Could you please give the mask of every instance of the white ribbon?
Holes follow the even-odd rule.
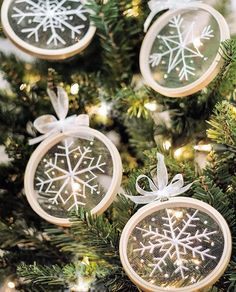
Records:
[[[184,182],[182,174],[176,174],[168,186],[168,175],[166,166],[164,161],[164,157],[161,153],[157,153],[157,161],[158,159],[157,168],[157,177],[152,179],[145,175],[141,175],[137,177],[136,184],[136,188],[137,192],[141,194],[141,196],[125,196],[127,197],[137,204],[146,204],[151,203],[155,201],[160,201],[164,199],[168,199],[172,197],[177,196],[187,191],[191,187],[192,183],[189,184],[184,187]],[[150,187],[151,191],[147,191],[142,188],[139,183],[141,179],[147,179]]]
[[[68,113],[69,107],[69,101],[68,96],[64,89],[60,87],[57,87],[57,96],[55,92],[49,89],[47,91],[54,109],[59,119],[52,115],[44,115],[39,117],[35,120],[33,124],[37,131],[44,135],[37,137],[29,140],[29,144],[32,145],[38,143],[51,136],[58,133],[73,130],[78,126],[89,126],[89,119],[88,115],[74,115],[66,117]],[[82,138],[86,138],[83,134]]]
[[[150,0],[148,3],[148,5],[151,11],[146,20],[144,24],[144,32],[146,32],[156,14],[160,12],[161,11],[169,9],[177,9],[186,7],[189,3],[196,2],[201,2],[203,1],[195,0]]]

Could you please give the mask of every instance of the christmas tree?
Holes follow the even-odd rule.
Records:
[[[220,69],[210,81],[190,94],[180,93],[178,97],[168,97],[153,86],[149,86],[140,73],[139,54],[145,34],[143,27],[150,12],[147,0],[90,0],[85,6],[90,12],[90,19],[96,31],[89,46],[77,49],[78,53],[70,53],[64,60],[62,55],[45,59],[30,56],[29,50],[15,41],[16,45],[29,53],[23,52],[15,47],[2,31],[1,40],[0,137],[1,152],[0,165],[0,291],[142,291],[128,277],[122,265],[119,252],[120,237],[128,221],[143,206],[134,203],[127,196],[138,196],[136,181],[140,174],[151,177],[156,173],[157,153],[163,153],[170,178],[182,173],[186,185],[193,183],[190,189],[182,195],[207,203],[216,209],[228,223],[232,236],[233,246],[231,260],[222,276],[208,291],[236,291],[236,261],[235,257],[236,219],[235,189],[236,185],[236,78],[235,2],[229,0],[205,1],[225,17],[231,31],[231,38],[218,39],[219,47],[213,40],[219,33],[215,22],[202,31],[197,22],[187,34],[184,44],[176,43],[176,35],[166,36],[167,31],[162,31],[156,45],[162,52],[158,54],[152,53],[150,60],[153,76],[162,80],[162,86],[178,72],[183,87],[196,80],[191,79],[197,73],[199,62],[205,61],[204,66],[210,67],[216,50],[220,52]],[[58,88],[64,88],[69,98],[68,116],[87,114],[90,119],[90,127],[101,132],[116,145],[121,157],[123,168],[122,185],[110,207],[100,215],[92,214],[82,206],[71,208],[68,212],[70,227],[57,226],[41,218],[29,205],[24,187],[24,173],[30,157],[38,145],[29,145],[29,140],[40,136],[33,123],[38,117],[48,114],[56,116],[49,95],[58,95]],[[203,42],[193,44],[195,49],[186,59],[201,58],[185,67],[182,58],[178,59],[177,55],[187,51],[188,38],[193,31],[200,31]],[[39,6],[29,24],[42,22],[42,11],[49,2],[56,7],[60,1],[29,1],[12,1],[24,6],[27,11],[38,2]],[[55,45],[63,41],[59,34],[50,39],[40,38],[40,44]],[[15,8],[14,13],[19,25],[25,17],[19,8]],[[54,18],[54,26],[63,33],[62,19]],[[157,13],[152,21],[154,22],[167,13],[164,5],[164,10]],[[166,59],[168,63],[168,74],[161,78]],[[33,34],[36,45],[37,33],[30,28],[26,34]],[[181,19],[176,17],[172,21],[176,21],[174,29],[178,29]],[[43,34],[47,35],[49,24],[44,24]],[[97,166],[103,172],[102,161],[97,161]],[[164,55],[163,48],[166,44],[170,51]],[[200,50],[203,43],[206,47],[203,55]],[[142,188],[148,189],[148,185],[142,181]],[[166,1],[154,1],[160,6]],[[71,35],[78,33],[79,25]],[[161,64],[161,71],[155,68]],[[2,14],[2,28],[4,19]],[[106,162],[109,166],[109,157]]]

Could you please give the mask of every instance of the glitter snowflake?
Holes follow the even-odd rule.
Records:
[[[13,8],[12,18],[17,19],[17,25],[24,23],[24,27],[26,24],[30,27],[25,27],[21,29],[21,33],[27,34],[28,39],[34,37],[35,42],[42,41],[41,32],[49,31],[50,33],[46,43],[48,45],[52,43],[56,46],[60,45],[58,44],[66,45],[66,40],[62,37],[70,33],[71,39],[75,39],[76,37],[81,35],[82,31],[85,27],[85,24],[80,24],[75,27],[72,23],[75,17],[79,18],[82,22],[86,22],[87,18],[87,11],[83,6],[80,1],[68,0],[16,0],[15,3],[16,4]],[[26,8],[21,10],[17,5],[22,3],[27,4]],[[76,8],[74,8],[76,2],[78,3]]]
[[[189,80],[189,75],[195,76],[194,59],[204,59],[206,62],[207,58],[200,51],[200,47],[202,46],[204,41],[209,40],[214,37],[212,29],[210,25],[206,26],[198,37],[196,37],[195,28],[196,23],[192,22],[185,30],[184,28],[184,18],[179,15],[172,18],[169,23],[170,30],[168,35],[158,35],[157,37],[160,42],[159,49],[163,51],[164,47],[166,50],[162,53],[155,53],[151,54],[149,58],[149,62],[152,67],[155,67],[159,65],[161,61],[165,65],[166,61],[162,59],[167,56],[169,60],[167,68],[167,72],[164,76],[165,80],[169,75],[174,69],[178,72],[178,76],[180,80]]]
[[[104,173],[103,167],[107,164],[102,161],[102,156],[98,154],[97,158],[92,156],[92,151],[90,147],[73,146],[73,141],[65,140],[64,145],[57,145],[58,153],[55,153],[53,159],[44,159],[45,166],[46,170],[44,175],[35,177],[37,178],[36,187],[41,195],[49,197],[49,203],[55,205],[62,204],[67,207],[67,210],[78,209],[78,207],[86,205],[86,195],[89,190],[89,194],[95,194],[99,195],[100,193],[99,185],[97,183],[97,173]],[[93,141],[89,143],[93,146]]]
[[[201,219],[197,215],[198,213],[198,209],[190,216],[187,212],[185,216],[182,212],[165,209],[166,217],[162,217],[163,223],[163,231],[150,225],[146,228],[135,227],[141,232],[144,243],[140,241],[140,248],[134,249],[134,252],[139,252],[142,257],[146,253],[158,255],[158,257],[153,257],[153,263],[149,265],[152,270],[150,274],[150,278],[154,275],[156,271],[163,272],[163,269],[169,261],[173,262],[174,270],[174,274],[179,274],[185,280],[185,274],[189,269],[188,265],[190,256],[196,262],[204,261],[207,259],[215,259],[217,258],[210,253],[211,250],[202,246],[204,240],[204,246],[205,246],[207,240],[209,246],[213,246],[215,243],[209,243],[211,235],[216,234],[218,231],[210,231],[206,228],[200,231],[195,224]],[[182,225],[179,228],[179,220],[181,220]],[[156,221],[154,217],[152,221]]]

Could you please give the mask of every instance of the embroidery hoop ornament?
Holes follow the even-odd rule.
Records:
[[[228,226],[221,214],[213,208],[207,204],[194,199],[182,197],[173,198],[169,201],[163,202],[158,204],[154,203],[148,205],[140,209],[128,222],[123,231],[121,236],[120,245],[120,256],[123,267],[126,273],[133,283],[139,287],[146,292],[164,292],[168,290],[170,292],[188,292],[203,291],[200,289],[210,288],[223,274],[228,265],[230,259],[231,253],[232,240]],[[218,223],[223,234],[225,239],[224,248],[221,258],[217,266],[207,277],[200,281],[190,286],[183,287],[179,288],[166,288],[158,287],[144,280],[138,275],[135,272],[131,266],[127,256],[127,247],[129,238],[136,225],[142,220],[146,217],[159,210],[167,208],[178,207],[196,208],[206,213],[211,217]]]
[[[121,235],[119,249],[121,262],[126,273],[133,283],[143,291],[148,292],[164,292],[168,290],[170,292],[190,292],[201,291],[205,288],[210,288],[223,274],[229,264],[232,248],[232,240],[229,228],[225,220],[221,214],[211,206],[208,204],[192,198],[180,197],[174,197],[174,189],[176,185],[180,186],[177,189],[181,190],[183,183],[181,175],[178,175],[174,178],[169,186],[162,184],[163,190],[169,193],[169,200],[161,201],[166,196],[161,197],[161,182],[160,184],[161,178],[159,178],[159,191],[153,182],[147,177],[142,175],[136,180],[147,178],[152,192],[143,190],[139,186],[137,181],[136,186],[138,193],[141,189],[142,196],[126,196],[136,203],[150,203],[137,211],[135,215],[133,215],[126,225]],[[184,208],[189,209],[195,209],[210,217],[219,228],[224,239],[224,245],[220,259],[216,266],[209,274],[199,281],[189,285],[176,288],[172,286],[168,287],[164,287],[158,286],[144,279],[134,270],[135,262],[130,262],[128,254],[129,254],[128,250],[132,247],[131,254],[134,249],[133,243],[129,241],[136,228],[146,218],[151,216],[155,213],[169,210],[180,207],[182,211]],[[153,245],[158,239],[153,233]],[[137,254],[133,259],[136,258],[141,259],[141,255]],[[143,264],[142,269],[146,271],[148,267]],[[158,269],[157,273],[152,276],[154,278],[158,278]],[[150,230],[147,226],[147,221],[145,221],[146,229]],[[152,230],[158,226],[153,225]],[[185,186],[185,190],[191,186]],[[163,249],[165,252],[165,247],[163,244]],[[148,249],[145,253],[149,253]],[[163,171],[160,176],[163,176]],[[170,187],[173,190],[170,192]],[[205,245],[204,248],[208,249]],[[164,234],[162,231],[160,234]],[[142,257],[146,257],[143,254]]]
[[[40,162],[46,153],[55,145],[66,138],[71,137],[75,137],[79,134],[83,135],[90,135],[94,137],[103,142],[109,151],[112,158],[113,172],[112,180],[109,188],[106,194],[97,206],[91,210],[91,214],[96,214],[98,215],[104,212],[110,205],[113,202],[116,195],[118,193],[121,182],[122,174],[122,166],[120,157],[118,151],[114,145],[105,135],[101,133],[96,130],[86,126],[80,126],[74,131],[70,131],[63,133],[57,135],[47,139],[40,144],[33,153],[27,165],[25,173],[25,192],[29,203],[34,211],[40,216],[46,220],[54,224],[64,226],[71,226],[69,219],[61,218],[53,216],[47,213],[40,205],[37,200],[38,195],[34,187],[34,182],[36,170]]]
[[[51,223],[62,226],[70,226],[71,224],[68,218],[61,218],[47,213],[40,205],[37,199],[39,196],[34,186],[36,172],[39,164],[42,160],[46,153],[61,141],[63,141],[67,138],[78,138],[90,141],[91,137],[97,139],[108,151],[112,161],[113,170],[112,173],[112,178],[106,192],[99,202],[94,208],[90,210],[91,214],[96,214],[98,215],[104,212],[114,200],[120,188],[122,177],[122,164],[120,155],[114,144],[102,133],[89,127],[89,117],[86,115],[74,116],[66,117],[68,109],[68,98],[65,92],[58,87],[58,91],[61,95],[61,100],[57,103],[56,99],[52,98],[56,95],[50,95],[53,106],[60,119],[57,121],[55,117],[47,115],[37,118],[34,123],[38,131],[41,129],[48,129],[48,131],[41,131],[43,135],[31,140],[29,144],[34,144],[44,140],[35,150],[32,154],[26,168],[24,182],[24,186],[27,199],[30,205],[35,212],[44,219]],[[60,127],[61,123],[64,123],[64,131],[60,131]],[[75,128],[72,131],[71,128]]]
[[[18,48],[27,53],[38,58],[49,60],[61,60],[69,58],[83,51],[91,42],[96,31],[96,27],[90,23],[90,26],[83,38],[76,43],[67,47],[59,49],[50,49],[40,48],[30,44],[26,42],[15,33],[10,24],[8,16],[8,11],[11,4],[14,0],[4,0],[1,9],[1,15],[3,30],[6,35]],[[87,0],[79,0],[83,5],[86,4]]]
[[[220,29],[220,43],[230,38],[230,33],[228,25],[226,21],[222,15],[217,11],[209,5],[195,2],[191,4],[186,4],[181,8],[176,9],[172,9],[161,16],[154,22],[148,31],[143,41],[141,48],[139,62],[140,60],[140,69],[143,76],[147,84],[156,91],[166,96],[171,97],[184,97],[195,93],[201,90],[205,87],[216,77],[220,70],[223,64],[221,55],[219,51],[211,65],[208,69],[202,76],[192,83],[182,87],[173,88],[167,87],[161,85],[152,77],[152,73],[150,69],[149,61],[149,57],[151,52],[152,47],[157,36],[161,31],[169,22],[173,17],[189,9],[200,9],[205,11],[209,13],[216,21]]]

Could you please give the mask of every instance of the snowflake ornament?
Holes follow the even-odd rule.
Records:
[[[165,46],[166,51],[162,53],[154,53],[150,55],[149,62],[152,68],[158,66],[162,59],[167,55],[169,59],[167,68],[167,72],[164,76],[164,78],[168,78],[168,74],[175,70],[175,74],[177,74],[180,81],[184,79],[185,80],[189,80],[189,75],[195,76],[194,58],[197,61],[204,59],[206,62],[207,58],[200,51],[200,47],[203,46],[203,40],[209,40],[214,37],[214,33],[210,25],[204,27],[199,37],[195,37],[194,34],[196,23],[192,22],[189,27],[184,30],[183,31],[182,26],[184,19],[181,15],[177,15],[172,18],[169,23],[169,27],[172,29],[170,35],[158,35],[157,37],[162,45],[160,45],[159,49],[163,49],[163,46]]]
[[[51,59],[63,58],[68,57],[83,49],[90,42],[95,31],[95,28],[90,25],[89,12],[87,8],[85,8],[85,1],[80,0],[76,1],[72,0],[15,0],[5,0],[2,9],[3,25],[7,35],[19,46],[23,49],[39,57]]]
[[[227,267],[231,253],[231,237],[229,229],[223,217],[213,208],[207,204],[191,198],[173,198],[169,201],[150,204],[140,209],[130,220],[125,227],[121,236],[120,249],[121,261],[126,272],[133,282],[139,287],[145,291],[181,291],[185,292],[197,291],[209,286],[219,278]]]
[[[136,191],[141,195],[125,196],[137,204],[148,204],[137,211],[137,213],[127,223],[122,233],[120,241],[120,255],[122,264],[127,274],[130,278],[141,290],[150,292],[163,291],[175,291],[188,292],[201,291],[205,288],[208,288],[217,281],[225,270],[229,262],[232,248],[232,241],[229,229],[226,222],[219,212],[209,205],[198,200],[190,198],[175,197],[185,192],[192,186],[192,184],[184,185],[184,179],[182,174],[176,174],[168,184],[169,178],[167,168],[165,164],[164,157],[161,153],[157,153],[157,174],[151,178],[147,175],[141,174],[136,178]]]
[[[148,31],[143,42],[140,54],[140,66],[141,72],[146,82],[155,90],[166,96],[175,97],[180,97],[192,94],[200,90],[211,82],[217,74],[221,67],[221,57],[219,51],[220,43],[230,37],[228,25],[222,15],[217,11],[206,4],[196,3],[185,4],[177,9],[173,9],[163,15],[155,21]]]
[[[25,176],[25,190],[28,201],[34,210],[42,217],[52,223],[65,226],[70,225],[68,217],[71,210],[77,210],[82,207],[94,214],[99,214],[106,210],[113,201],[119,189],[122,176],[122,168],[120,156],[114,144],[103,134],[87,126],[79,126],[77,125],[75,129],[68,132],[56,134],[44,140],[36,149],[33,153],[27,165]]]
[[[41,177],[40,175],[36,177],[37,181],[35,185],[39,193],[44,196],[50,196],[48,202],[54,205],[62,204],[68,212],[74,209],[78,210],[79,207],[86,206],[87,189],[91,195],[95,194],[99,196],[102,196],[98,183],[96,183],[98,179],[98,175],[105,172],[104,168],[106,164],[102,159],[103,159],[102,155],[95,157],[91,148],[94,142],[90,142],[90,147],[83,147],[79,146],[73,147],[74,142],[65,138],[64,145],[57,145],[58,151],[54,153],[54,158],[44,159],[45,167],[45,176]]]
[[[141,248],[134,249],[134,252],[139,252],[141,256],[145,256],[145,253],[155,254],[157,248],[158,249],[159,257],[154,257],[154,263],[149,266],[153,268],[150,274],[150,278],[154,275],[156,271],[162,272],[167,263],[168,258],[173,260],[173,264],[175,268],[173,272],[175,274],[179,274],[184,280],[189,270],[188,265],[188,260],[184,259],[189,257],[189,255],[193,257],[193,262],[204,261],[207,259],[216,259],[216,257],[210,254],[210,248],[205,248],[201,245],[203,240],[210,242],[211,235],[216,235],[218,231],[210,231],[206,228],[200,231],[196,224],[201,219],[195,215],[198,213],[198,209],[191,215],[187,213],[185,218],[181,218],[183,216],[183,211],[174,211],[170,209],[165,209],[166,216],[162,217],[164,230],[160,232],[157,228],[153,228],[151,224],[146,228],[136,227],[137,230],[141,231],[143,241],[148,243],[145,245],[141,240],[140,244]],[[182,223],[181,229],[178,225],[178,219],[181,219]],[[210,247],[215,245],[213,241],[209,245]],[[154,217],[151,221],[155,221]]]

